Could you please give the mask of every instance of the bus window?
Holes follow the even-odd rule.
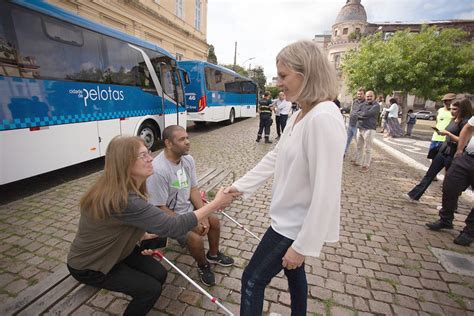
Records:
[[[113,84],[128,85],[140,85],[138,78],[137,67],[140,53],[133,49],[125,42],[109,37],[104,37],[104,44],[106,52],[104,59],[104,66],[105,82]]]
[[[45,33],[49,38],[57,41],[61,41],[65,43],[78,46],[83,46],[84,42],[81,30],[76,27],[69,25],[64,25],[63,23],[59,23],[51,19],[43,19]]]
[[[227,92],[240,93],[240,83],[238,82],[228,82],[226,83],[225,84],[225,91]]]
[[[138,76],[140,85],[144,91],[151,93],[156,95],[157,93],[154,83],[152,79],[149,71],[144,61],[141,61],[138,66]]]
[[[27,12],[19,9],[13,9],[12,16],[17,38],[19,54],[19,63],[22,64],[21,75],[28,78],[55,79],[64,79],[94,82],[103,82],[102,67],[100,60],[99,39],[99,35],[89,31],[83,30],[83,45],[79,46],[59,40],[50,38],[45,34],[42,21],[42,17],[34,13]],[[56,26],[64,22],[56,21]],[[68,27],[73,27],[80,31],[80,29],[72,25]],[[43,17],[43,19],[52,20],[48,17]]]
[[[243,81],[242,83],[241,81],[242,89],[242,93],[247,94],[255,94],[257,91],[257,85],[250,81]]]
[[[168,64],[164,62],[159,62],[159,64],[155,66],[155,70],[156,69],[158,65],[158,69],[157,73],[160,73],[161,84],[165,94],[172,98],[174,101],[176,98],[176,90],[175,92],[176,87],[173,81],[173,76],[174,72],[172,72],[171,66]]]

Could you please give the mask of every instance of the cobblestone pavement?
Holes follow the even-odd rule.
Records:
[[[437,218],[436,206],[440,203],[440,183],[433,183],[418,205],[408,204],[399,196],[411,188],[423,174],[419,171],[404,166],[375,147],[372,167],[368,173],[363,173],[346,161],[344,167],[340,242],[326,245],[320,258],[308,258],[306,268],[309,283],[308,314],[357,315],[383,314],[392,315],[472,315],[474,311],[474,278],[446,272],[429,249],[430,246],[474,255],[474,248],[458,246],[451,242],[463,226],[468,206],[464,201],[460,203],[460,214],[456,215],[455,230],[435,233],[425,229],[424,224]],[[43,279],[65,262],[69,245],[75,234],[78,217],[78,199],[97,177],[97,173],[0,207],[0,305]],[[257,118],[247,120],[192,138],[192,153],[196,160],[199,173],[211,166],[233,169],[237,176],[244,174],[273,146],[255,142]],[[217,283],[210,291],[236,313],[239,309],[241,274],[256,245],[257,241],[223,217],[221,249],[236,259],[234,267],[215,267]],[[152,315],[211,315],[219,313],[216,306],[172,270],[162,296],[155,305]],[[227,212],[256,233],[263,234],[269,224],[267,210],[270,201],[271,187],[270,181],[248,201],[235,201]],[[95,315],[120,314],[128,301],[127,296],[102,290],[76,311],[75,315]],[[281,273],[266,289],[264,311],[290,315],[289,304],[290,300],[285,277]],[[196,266],[191,257],[172,242],[165,255],[197,281]]]

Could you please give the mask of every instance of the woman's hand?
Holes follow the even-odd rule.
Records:
[[[154,250],[150,249],[146,249],[142,251],[141,254],[144,255],[150,256],[153,255]]]
[[[282,260],[282,266],[285,268],[289,270],[295,269],[299,267],[303,264],[305,257],[305,256],[300,254],[297,252],[291,247],[289,247]]]
[[[232,192],[233,191],[224,192],[228,189],[220,188],[216,195],[214,199],[210,204],[214,204],[213,205],[216,209],[220,211],[224,209],[230,205],[234,199],[235,198],[241,195],[241,193],[237,191],[236,190]]]
[[[446,136],[451,134],[449,131],[445,130],[440,130],[438,133],[439,135]]]

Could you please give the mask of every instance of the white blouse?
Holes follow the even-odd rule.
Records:
[[[314,107],[295,125],[294,123],[300,111],[291,117],[280,140],[274,149],[265,155],[259,163],[245,175],[232,185],[245,195],[242,197],[247,198],[254,192],[269,178],[273,175],[272,199],[270,208],[271,226],[278,233],[293,240],[292,248],[302,255],[318,257],[324,242],[336,242],[339,238],[341,184],[344,151],[346,142],[346,132],[342,115],[334,102],[326,101],[320,103]]]

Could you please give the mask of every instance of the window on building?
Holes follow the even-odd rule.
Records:
[[[360,28],[356,28],[355,31],[356,33],[360,33],[361,29]]]
[[[180,18],[184,18],[183,1],[184,0],[176,0],[176,15]]]
[[[336,29],[334,33],[334,36],[338,36],[338,30]]]
[[[347,35],[348,33],[348,28],[343,28],[343,35]]]
[[[335,68],[338,69],[340,68],[340,64],[341,56],[339,54],[335,54],[334,56],[334,60]]]
[[[202,29],[201,28],[201,0],[195,0],[195,28],[198,30]]]
[[[184,54],[180,53],[177,52],[175,56],[176,58],[176,60],[181,61],[183,59],[183,55]]]

